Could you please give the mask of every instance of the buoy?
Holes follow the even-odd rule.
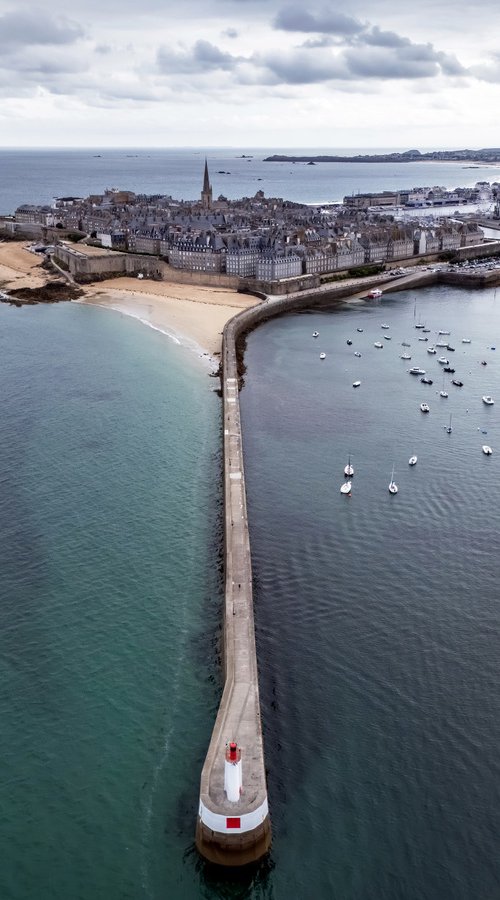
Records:
[[[230,742],[226,750],[224,772],[224,789],[228,799],[231,802],[237,802],[240,798],[242,787],[242,774],[241,751],[238,747],[236,742]]]

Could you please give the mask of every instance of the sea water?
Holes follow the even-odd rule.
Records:
[[[439,289],[413,293],[272,320],[249,337],[246,381],[242,396],[264,733],[274,840],[269,860],[250,874],[215,873],[197,858],[193,842],[201,770],[220,697],[221,557],[220,402],[200,360],[165,336],[114,312],[72,304],[18,309],[0,305],[2,486],[0,500],[2,723],[2,859],[0,896],[17,900],[258,897],[455,898],[494,897],[500,890],[496,836],[498,832],[498,568],[498,369],[495,349],[499,323],[496,293]],[[28,155],[2,153],[2,211],[68,193],[84,194],[110,186],[196,197],[205,153],[192,151],[164,178],[153,155],[118,151],[109,158],[78,151]],[[415,336],[415,316],[425,317],[433,333],[452,324],[453,362],[465,385],[441,400],[439,367]],[[258,183],[258,175],[234,183],[234,196],[259,189],[286,196],[296,178],[296,199],[325,199],[343,192],[315,190],[316,166],[285,182]],[[430,389],[409,375],[399,353],[403,339],[411,341],[412,361],[435,373]],[[340,497],[339,488],[349,451],[356,470],[351,498]],[[386,167],[364,183],[358,189],[390,188]],[[382,321],[391,325],[392,340],[376,351]],[[387,490],[393,464],[400,493],[392,499]],[[412,183],[444,181],[436,175],[411,177]],[[497,396],[496,406],[483,407],[481,394]],[[422,399],[431,404],[429,417],[419,413]],[[483,442],[494,447],[489,459],[480,452]],[[406,462],[414,452],[420,457],[414,470]],[[216,158],[229,171],[229,152]],[[454,431],[445,434],[451,411]]]
[[[328,311],[293,314],[266,322],[248,337],[245,383],[241,398],[265,746],[274,835],[270,897],[290,896],[374,900],[464,900],[495,897],[500,893],[500,858],[496,848],[500,822],[500,770],[497,751],[500,740],[500,606],[498,600],[500,537],[500,429],[497,405],[486,407],[481,398],[488,393],[500,402],[500,309],[495,290],[472,292],[438,286],[414,293],[386,294],[381,302],[345,302]],[[449,330],[453,351],[445,352],[457,372],[444,374],[436,358],[425,351],[440,330]],[[339,494],[349,453],[355,470],[350,498]],[[412,365],[420,365],[434,381],[430,387],[408,373]],[[399,493],[392,497],[387,489],[394,466]],[[428,336],[413,327],[420,318],[431,329]],[[407,342],[412,361],[400,360]],[[483,455],[482,444],[492,445],[493,456]],[[423,400],[431,406],[429,415],[419,411]],[[419,456],[416,467],[407,465],[412,454]],[[444,378],[449,397],[439,397]],[[464,382],[462,388],[450,384],[453,377]]]
[[[1,644],[2,802],[0,897],[11,900],[43,900],[183,897],[187,869],[198,882],[193,844],[200,772],[217,708],[220,683],[218,639],[221,617],[220,550],[220,401],[205,368],[168,338],[116,313],[78,305],[64,304],[17,309],[0,304],[0,363],[2,394],[0,429],[1,486],[0,493]]]
[[[171,195],[174,199],[199,200],[203,179],[204,162],[207,157],[214,198],[221,196],[233,199],[252,197],[261,189],[267,197],[279,197],[302,203],[341,202],[344,196],[359,192],[408,189],[417,186],[471,187],[478,181],[498,182],[500,167],[481,163],[472,167],[464,162],[351,163],[318,163],[264,162],[267,156],[284,151],[287,155],[337,153],[323,149],[282,150],[278,148],[258,149],[137,149],[88,148],[79,150],[0,149],[0,214],[11,214],[22,203],[50,204],[55,197],[69,196],[86,197],[113,187],[145,194]],[[344,150],[341,155],[355,155],[363,150]]]

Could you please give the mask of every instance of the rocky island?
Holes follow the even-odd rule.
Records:
[[[384,154],[365,154],[352,156],[332,155],[314,155],[292,156],[278,154],[267,157],[263,161],[274,162],[301,162],[305,163],[332,162],[351,162],[370,163],[430,161],[470,161],[491,163],[500,161],[500,149],[496,148],[473,150],[468,149],[458,150],[421,152],[415,149],[402,152],[391,152]]]

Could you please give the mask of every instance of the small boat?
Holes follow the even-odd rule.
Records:
[[[441,335],[449,335],[450,333],[450,331],[448,330],[439,330],[438,334]]]
[[[363,331],[363,329],[361,328],[357,328],[357,332],[362,333]]]
[[[417,366],[410,368],[409,373],[413,375],[425,375],[425,370]]]
[[[416,465],[417,461],[417,457],[418,456],[414,455],[409,458],[409,465],[412,466]]]
[[[318,331],[314,331],[312,336],[315,338],[319,336],[319,332]]]
[[[354,355],[359,358],[361,357],[361,353],[357,351],[356,352],[355,350]]]
[[[442,365],[447,365],[449,364],[449,360],[444,357],[439,357],[438,362]]]
[[[355,388],[359,387],[361,385],[361,381],[358,380],[354,382],[352,386]]]
[[[407,353],[402,353],[404,354],[401,354],[400,358],[404,360],[411,360],[411,355]]]
[[[463,386],[463,382],[460,380],[456,379],[452,379],[451,383],[456,386],[461,387]]]
[[[487,364],[487,363],[484,359],[482,362],[481,360],[481,365],[486,366]]]
[[[350,453],[348,457],[348,462],[346,466],[344,468],[344,475],[349,478],[353,476],[354,474],[354,469],[352,465],[351,464],[350,457]]]
[[[382,343],[377,341],[377,342],[374,343],[374,347],[379,348],[383,348],[383,344]]]
[[[346,342],[348,346],[352,345],[352,340],[348,339]]]
[[[455,373],[455,369],[453,367],[449,366],[445,366],[443,370],[444,372],[451,373]]]
[[[427,342],[428,340],[428,338],[426,337],[419,337],[418,340],[423,342]]]
[[[443,388],[439,393],[440,397],[444,398],[448,398],[448,392]]]
[[[482,448],[483,453],[486,455],[491,455],[492,453],[492,449],[491,447],[487,445],[483,445]]]
[[[423,328],[423,333],[430,333],[430,329],[428,328]]]
[[[436,354],[437,351],[436,350],[433,346],[426,348],[428,353],[431,354]]]
[[[462,340],[462,343],[466,344],[470,344],[472,339],[464,338]]]
[[[374,299],[379,298],[382,296],[383,292],[378,288],[373,288],[368,292],[368,296],[370,299]]]
[[[381,328],[384,329],[389,329],[390,327],[390,325],[388,324],[383,323],[382,325],[381,323]]]
[[[428,404],[423,402],[420,405],[420,410],[424,413],[428,413],[430,412],[430,408]]]
[[[388,487],[390,493],[395,495],[398,491],[398,487],[394,480],[394,465],[393,467],[391,476],[391,480]]]
[[[403,341],[402,344],[403,347],[409,347],[412,345],[409,342]]]
[[[391,336],[389,335],[385,335],[383,336],[385,340],[391,340]]]
[[[447,348],[448,346],[447,342],[443,341],[436,341],[435,344],[436,347]]]
[[[449,425],[447,426],[445,426],[445,431],[449,434],[453,433],[452,432],[452,416],[450,413]]]
[[[420,379],[421,383],[429,385],[432,385],[433,383],[432,379],[431,379],[427,377],[424,377]]]
[[[493,398],[489,395],[483,395],[482,399],[485,404],[488,405],[492,405],[495,403],[494,402]]]
[[[455,348],[448,344],[447,346],[447,350],[450,352],[455,352]]]
[[[417,329],[424,329],[425,325],[424,323],[418,323],[413,326]]]
[[[351,481],[349,481],[349,480],[342,484],[340,488],[340,492],[343,494],[350,494],[352,486]]]
[[[326,358],[326,353],[322,352],[321,354],[320,352],[320,359],[323,360]]]

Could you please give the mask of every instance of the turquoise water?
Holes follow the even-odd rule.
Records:
[[[21,309],[0,306],[2,412],[1,421],[0,562],[2,574],[0,644],[0,719],[2,723],[2,854],[0,898],[45,900],[149,898],[199,896],[199,876],[193,844],[199,776],[215,715],[219,691],[218,642],[221,612],[220,557],[220,401],[213,392],[214,382],[192,356],[166,338],[116,314],[87,307],[65,304]]]

